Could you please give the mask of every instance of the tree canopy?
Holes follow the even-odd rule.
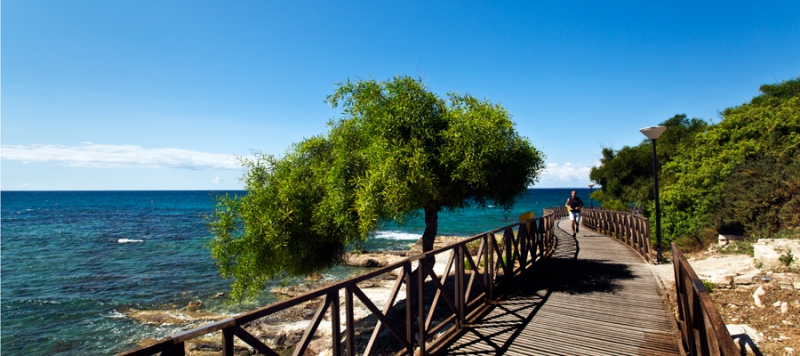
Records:
[[[340,263],[346,247],[366,240],[385,220],[392,219],[400,222],[422,215],[427,223],[422,238],[424,251],[432,249],[440,211],[492,204],[508,209],[526,188],[534,184],[544,167],[543,154],[516,132],[508,111],[500,105],[466,95],[450,93],[445,100],[428,90],[421,80],[400,76],[386,81],[364,80],[343,82],[326,100],[333,108],[342,108],[343,116],[329,123],[329,132],[295,143],[282,158],[265,154],[243,161],[248,170],[243,178],[247,195],[221,197],[209,223],[215,237],[210,246],[222,276],[234,278],[231,295],[235,298],[255,295],[268,280],[280,275],[305,275]]]
[[[749,218],[742,222],[742,216],[729,215],[726,219],[719,215],[715,222],[714,215],[719,210],[723,210],[735,200],[745,205],[766,204],[766,210],[780,210],[782,205],[773,203],[783,199],[772,200],[767,196],[757,199],[742,200],[746,195],[739,194],[756,186],[743,187],[740,183],[756,169],[773,177],[763,176],[759,179],[749,179],[751,183],[767,184],[771,181],[786,181],[797,186],[797,174],[784,175],[785,168],[794,164],[800,154],[800,78],[760,87],[763,94],[752,99],[749,103],[723,110],[721,122],[698,135],[694,144],[681,152],[671,162],[664,166],[665,174],[674,176],[674,183],[666,186],[662,192],[663,206],[663,226],[665,234],[674,238],[689,237],[699,242],[716,235],[717,230],[733,223],[748,224]],[[785,201],[796,201],[800,199],[784,186],[777,184],[767,190],[782,189],[775,193],[788,194]],[[774,230],[782,227],[778,225],[768,229]]]
[[[651,142],[645,138],[638,146],[626,146],[616,151],[611,148],[602,149],[601,166],[593,167],[590,173],[590,179],[600,184],[602,188],[593,193],[593,197],[602,203],[603,207],[613,210],[622,210],[626,211],[632,206],[642,211],[645,216],[649,216],[654,199]],[[709,125],[704,121],[696,118],[688,119],[685,114],[679,114],[659,124],[668,128],[657,141],[657,161],[659,170],[682,150],[692,145],[696,134],[706,130]],[[661,172],[659,178],[662,186],[668,184],[673,180]]]
[[[719,233],[745,233],[752,236],[796,229],[800,224],[800,135],[800,78],[760,87],[761,95],[742,105],[721,111],[722,120],[717,124],[709,124],[697,119],[687,120],[686,115],[677,115],[661,124],[668,127],[657,143],[662,209],[662,230],[665,242],[677,241],[684,244],[707,243]],[[616,150],[605,148],[602,152],[601,165],[592,169],[589,177],[603,187],[592,195],[606,207],[614,209],[626,209],[631,205],[643,208],[644,215],[648,217],[653,208],[652,168],[650,142],[644,139],[640,145]]]

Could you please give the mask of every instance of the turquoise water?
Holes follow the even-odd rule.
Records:
[[[91,192],[2,192],[2,287],[0,294],[2,305],[2,355],[56,355],[111,354],[131,348],[141,338],[161,338],[180,331],[179,327],[144,325],[125,317],[120,311],[127,308],[148,309],[166,309],[185,306],[189,301],[199,299],[204,302],[204,310],[227,313],[239,312],[274,302],[276,297],[266,291],[254,301],[237,305],[225,305],[222,299],[211,298],[218,292],[227,291],[230,282],[220,277],[206,247],[211,237],[205,225],[204,217],[213,210],[212,195],[225,192],[190,191],[95,191]],[[563,205],[571,189],[531,189],[508,214],[497,208],[471,209],[453,213],[440,213],[439,234],[468,236],[513,223],[522,212],[533,211],[540,217],[543,208]],[[404,249],[421,235],[425,225],[418,219],[399,226],[388,222],[364,247],[371,250]],[[322,273],[325,278],[345,278],[365,270],[341,266]],[[579,195],[588,203],[588,189],[577,189]],[[299,279],[274,283],[298,283]]]

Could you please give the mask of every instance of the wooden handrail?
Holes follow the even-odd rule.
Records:
[[[539,261],[550,256],[556,247],[556,238],[553,230],[555,219],[563,214],[556,207],[555,211],[541,217],[513,224],[468,238],[457,243],[411,257],[404,260],[296,297],[273,304],[220,321],[182,332],[145,346],[117,354],[128,356],[153,355],[185,355],[185,341],[216,332],[222,331],[222,355],[229,356],[234,354],[234,336],[265,355],[278,355],[275,351],[241,327],[245,324],[312,300],[320,300],[319,306],[303,336],[295,346],[294,355],[303,355],[322,321],[329,315],[332,329],[331,336],[332,354],[338,356],[343,354],[354,355],[359,347],[354,332],[353,302],[358,298],[378,320],[362,354],[370,355],[383,328],[389,331],[387,338],[396,339],[402,347],[398,355],[425,355],[437,352],[453,338],[463,326],[473,321],[512,285],[514,280],[525,274]],[[357,284],[400,269],[384,309],[380,311]],[[448,264],[440,277],[428,263],[441,253],[449,253]],[[406,286],[405,313],[389,313],[397,298],[402,285]],[[452,314],[433,326],[433,314],[441,300]],[[340,330],[340,293],[345,297],[345,331]],[[475,241],[481,241],[476,261],[472,257],[466,245]],[[436,288],[436,294],[428,309],[424,298],[426,288]],[[406,330],[397,330],[390,321],[391,316],[404,319]],[[454,270],[454,288],[450,290],[444,286],[451,269]],[[416,330],[414,330],[414,312],[418,318]],[[418,311],[411,311],[414,304],[418,306]],[[424,283],[429,276],[432,283]],[[411,286],[416,280],[416,288]]]
[[[645,259],[648,263],[652,263],[650,235],[649,223],[647,218],[637,214],[616,211],[591,209],[583,208],[582,212],[581,225],[588,228],[616,238],[633,249]]]
[[[710,297],[702,282],[683,255],[676,243],[672,243],[672,250],[675,278],[675,285],[678,308],[677,323],[680,330],[682,345],[688,355],[736,355],[740,353]]]
[[[567,207],[550,207],[552,208],[547,208],[543,209],[543,214],[546,215],[553,214],[555,219],[563,219],[568,217],[568,212],[566,208]]]

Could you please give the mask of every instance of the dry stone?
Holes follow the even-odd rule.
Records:
[[[759,286],[757,290],[755,291],[753,295],[754,303],[757,307],[761,308],[765,307],[764,306],[761,300],[761,296],[765,295],[766,293],[762,286]]]
[[[754,249],[754,257],[761,262],[767,267],[779,267],[784,265],[780,261],[780,256],[786,253],[787,249],[795,256],[795,260],[794,264],[798,264],[797,260],[800,259],[800,240],[784,239],[760,239],[753,245]]]

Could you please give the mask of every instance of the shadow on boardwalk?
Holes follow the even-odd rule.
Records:
[[[659,301],[636,296],[641,284],[642,271],[632,269],[630,261],[617,263],[615,255],[608,259],[591,252],[579,259],[581,241],[595,249],[594,241],[617,243],[603,235],[580,234],[580,242],[562,229],[557,229],[558,249],[555,255],[528,273],[507,297],[497,303],[481,318],[471,325],[466,326],[458,337],[443,353],[451,355],[468,355],[605,354],[672,354],[664,351],[677,346],[669,331],[658,334],[655,341],[649,340],[648,331],[665,328],[662,321],[651,322],[649,316],[635,317],[640,310],[625,312],[631,302],[645,308],[645,313],[655,306],[664,313]],[[621,342],[620,349],[616,349],[616,342],[626,338],[638,339],[631,342]]]

